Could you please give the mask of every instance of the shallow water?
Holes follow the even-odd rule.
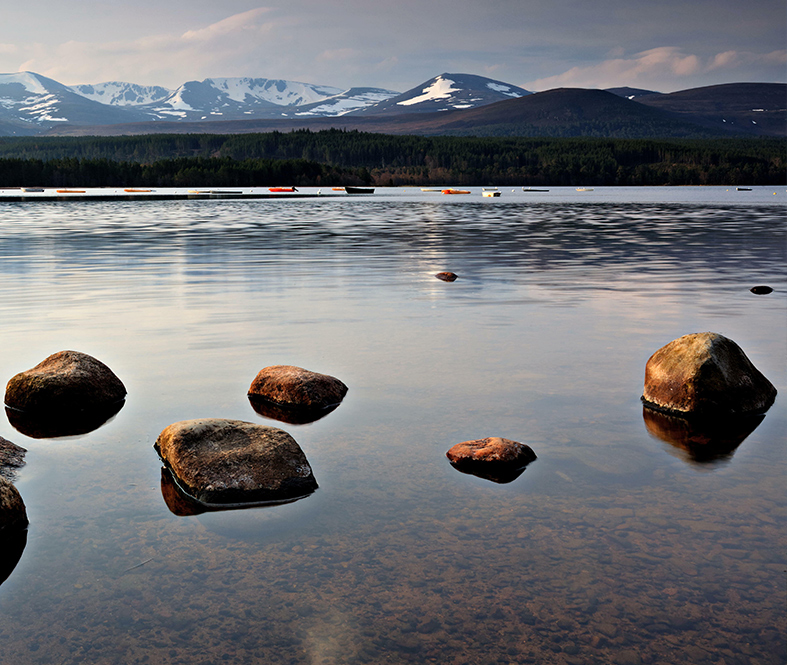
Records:
[[[0,435],[29,450],[17,482],[31,521],[24,554],[0,590],[0,630],[4,659],[17,663],[649,663],[783,663],[785,659],[785,503],[787,229],[783,191],[717,188],[597,189],[593,192],[505,193],[498,199],[431,196],[416,190],[380,190],[372,197],[266,201],[0,203],[0,255],[3,346],[0,374],[5,380],[61,349],[83,350],[109,365],[129,389],[127,404],[111,421],[87,435],[51,439],[30,439],[3,420]],[[311,497],[286,505],[183,517],[171,513],[162,495],[160,463],[152,446],[159,432],[172,422],[199,417],[233,418],[279,426],[294,436],[308,457],[320,487]],[[658,347],[683,334],[709,330],[731,337],[780,391],[775,405],[743,442],[704,460],[649,433],[640,401],[645,361]],[[351,388],[340,408],[311,425],[288,425],[256,415],[245,394],[259,368],[290,363],[339,377]],[[497,435],[528,443],[539,457],[511,484],[498,484],[453,470],[444,454],[456,442]],[[433,278],[442,269],[460,275],[452,284]],[[756,297],[748,289],[766,283],[775,293]]]

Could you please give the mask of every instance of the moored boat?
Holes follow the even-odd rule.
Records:
[[[523,187],[522,190],[524,192],[547,192],[550,190],[546,189],[542,189],[532,188],[528,187],[528,188]]]
[[[292,192],[297,192],[298,190],[293,186],[291,187],[273,187],[269,188],[270,193],[271,192],[279,193]]]
[[[373,194],[375,190],[372,188],[363,187],[345,186],[344,189],[346,193],[351,194]]]
[[[147,193],[152,192],[155,190],[149,189],[124,188],[124,192],[133,193]]]
[[[55,191],[58,193],[81,193],[83,194],[87,192],[84,190],[77,190],[63,189],[59,189]]]
[[[594,191],[594,189],[592,188],[576,188],[576,191],[579,192],[587,192]]]
[[[471,194],[470,190],[465,190],[449,188],[450,189],[446,189],[442,190],[443,195],[444,194],[452,195],[459,194]]]
[[[501,194],[501,192],[497,190],[488,190],[482,192],[482,196],[485,197],[499,197]]]

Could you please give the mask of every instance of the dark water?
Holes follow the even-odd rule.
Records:
[[[127,404],[109,423],[87,435],[49,439],[28,438],[4,420],[0,434],[30,451],[16,483],[26,503],[31,525],[21,559],[0,589],[0,661],[12,663],[609,663],[782,664],[786,658],[785,439],[787,431],[787,227],[782,193],[758,192],[745,204],[722,189],[621,191],[582,200],[568,193],[537,201],[521,196],[456,201],[396,192],[363,200],[135,202],[0,204],[2,381],[62,349],[83,350],[108,364],[129,388]],[[161,493],[161,465],[151,445],[170,422],[200,417],[232,418],[280,426],[296,438],[310,462],[321,488],[307,499],[281,506],[183,517],[171,513]],[[640,400],[645,361],[656,349],[680,335],[709,330],[731,337],[780,391],[775,406],[744,440],[703,455],[651,433],[670,424],[645,422]],[[340,377],[351,389],[339,409],[311,425],[288,425],[259,417],[245,395],[259,368],[288,363]],[[444,456],[455,442],[498,435],[530,444],[539,458],[515,481],[503,485],[455,471]],[[442,269],[460,275],[452,284],[433,278]],[[776,289],[766,297],[748,292],[757,283]]]

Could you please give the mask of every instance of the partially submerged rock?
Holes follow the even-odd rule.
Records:
[[[647,362],[642,399],[646,406],[669,413],[698,416],[739,415],[763,413],[773,404],[777,390],[754,366],[735,342],[717,333],[705,332],[686,335],[671,342],[655,352]]]
[[[449,271],[444,271],[436,274],[435,273],[435,277],[443,281],[452,282],[456,280],[458,276],[454,273]]]
[[[753,294],[760,295],[765,295],[769,294],[773,292],[773,288],[767,285],[758,285],[751,288],[750,290]]]
[[[17,489],[6,479],[0,477],[0,534],[10,530],[23,529],[28,526],[28,520],[25,506]]]
[[[31,369],[17,374],[8,382],[5,395],[5,403],[8,407],[27,413],[71,413],[75,411],[97,411],[122,402],[126,395],[125,387],[118,377],[103,363],[84,353],[73,351],[62,351],[50,356]]]
[[[24,457],[27,450],[1,437],[0,438],[0,477],[10,481],[14,478],[16,469],[21,467],[25,464]]]
[[[299,367],[284,365],[277,365],[263,368],[254,379],[248,391],[248,396],[252,403],[267,402],[276,406],[295,411],[304,411],[315,414],[339,404],[349,390],[344,383],[335,377],[310,371]],[[261,411],[255,405],[255,410]]]
[[[525,444],[499,437],[488,437],[483,439],[467,441],[455,445],[447,451],[446,456],[457,470],[500,483],[510,482],[520,475],[526,466],[537,458],[534,451]]]
[[[260,503],[289,500],[309,494],[318,487],[310,466],[301,448],[290,435],[280,429],[234,420],[212,419],[198,419],[177,422],[164,429],[156,441],[155,448],[172,473],[175,481],[185,494],[205,504],[237,504]]]

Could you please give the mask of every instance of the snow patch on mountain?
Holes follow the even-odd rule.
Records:
[[[328,86],[321,86],[285,80],[276,80],[261,78],[214,78],[203,81],[236,102],[247,103],[251,100],[261,100],[282,106],[297,106],[317,102],[341,93],[341,89]]]
[[[0,74],[0,86],[10,86],[15,84],[22,87],[27,92],[33,94],[47,94],[47,89],[37,75],[30,72],[21,72],[9,74]]]
[[[487,87],[492,90],[503,94],[513,98],[519,98],[523,96],[523,95],[513,90],[510,86],[493,82],[487,83]]]
[[[443,99],[449,99],[454,93],[461,92],[461,88],[453,88],[455,81],[438,76],[432,84],[423,89],[421,95],[396,103],[401,106],[408,106],[432,100]]]
[[[161,100],[172,94],[172,90],[158,86],[143,86],[131,83],[111,81],[97,84],[88,84],[72,86],[71,90],[84,97],[100,103],[116,106],[138,106],[153,103]]]

